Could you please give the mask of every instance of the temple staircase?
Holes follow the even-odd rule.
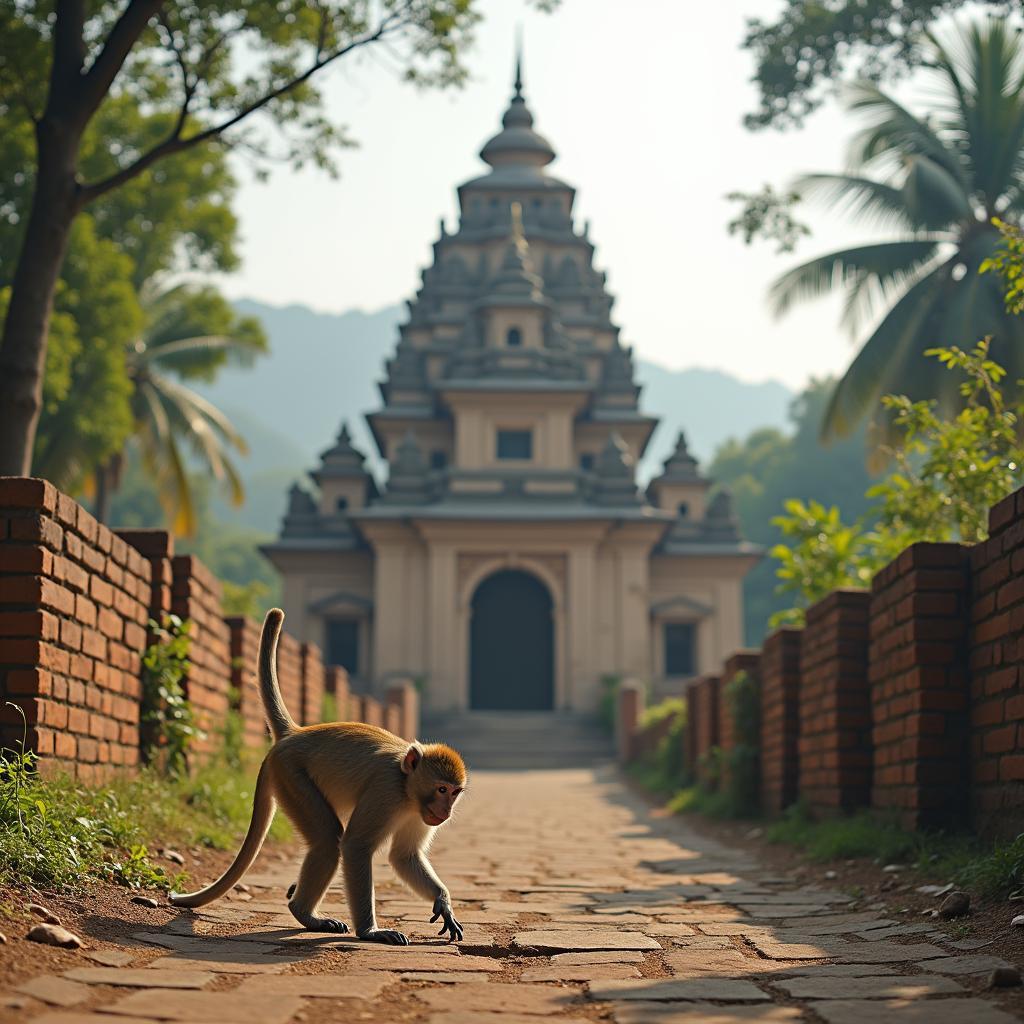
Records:
[[[461,753],[470,769],[515,770],[577,768],[589,767],[612,760],[614,756],[613,740],[604,732],[596,718],[570,712],[466,711],[425,715],[420,731],[422,740],[447,742]]]

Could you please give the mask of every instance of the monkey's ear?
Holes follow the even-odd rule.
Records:
[[[413,743],[408,749],[402,760],[402,771],[406,774],[411,774],[417,767],[423,755],[423,750],[418,744]]]

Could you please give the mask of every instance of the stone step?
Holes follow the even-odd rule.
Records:
[[[514,712],[485,711],[429,715],[425,718],[421,734],[426,738],[447,742],[461,753],[471,768],[517,770],[583,767],[610,760],[613,756],[613,743],[594,717],[562,712]]]

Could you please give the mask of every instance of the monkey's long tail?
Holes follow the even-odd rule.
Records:
[[[183,894],[171,893],[168,898],[173,905],[185,907],[197,907],[205,905],[226,894],[247,872],[259,853],[274,816],[276,805],[265,761],[260,770],[255,788],[253,812],[247,834],[240,849],[233,862],[221,878],[205,888],[193,893]]]
[[[279,608],[272,608],[267,613],[261,633],[258,668],[258,675],[264,711],[275,742],[295,731],[298,727],[286,708],[279,687],[276,670],[277,653],[278,643],[284,619],[284,614]]]

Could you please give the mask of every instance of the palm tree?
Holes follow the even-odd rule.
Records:
[[[126,354],[127,371],[133,387],[131,402],[135,428],[128,444],[137,444],[143,467],[154,482],[169,524],[177,534],[193,536],[197,525],[195,501],[187,470],[186,447],[218,483],[226,484],[233,504],[241,504],[245,494],[238,471],[230,458],[231,450],[245,455],[247,444],[224,413],[182,381],[213,378],[217,369],[227,361],[248,362],[267,345],[258,320],[236,317],[224,299],[213,289],[181,285],[165,290],[144,286],[141,297],[148,327]],[[126,452],[117,453],[95,472],[96,512],[101,520],[107,517],[110,501],[120,482]],[[196,333],[213,324],[225,333]]]
[[[855,336],[868,317],[876,323],[831,396],[822,427],[823,436],[847,435],[868,412],[876,412],[880,395],[893,392],[937,399],[944,412],[960,407],[958,381],[935,360],[922,355],[927,348],[949,344],[970,345],[985,336],[992,336],[992,357],[1008,369],[1011,382],[1024,376],[1024,321],[1005,312],[1002,284],[997,275],[979,275],[980,264],[997,249],[1000,238],[992,217],[1018,224],[1024,211],[1024,48],[1019,35],[1003,21],[991,20],[959,30],[948,46],[930,35],[931,68],[939,86],[935,107],[925,116],[916,115],[873,84],[855,85],[847,107],[868,119],[865,129],[853,140],[849,173],[807,175],[796,185],[803,195],[813,194],[866,222],[894,230],[894,238],[830,253],[790,270],[773,284],[770,297],[776,314],[784,314],[795,302],[841,289],[846,293],[843,320]]]

